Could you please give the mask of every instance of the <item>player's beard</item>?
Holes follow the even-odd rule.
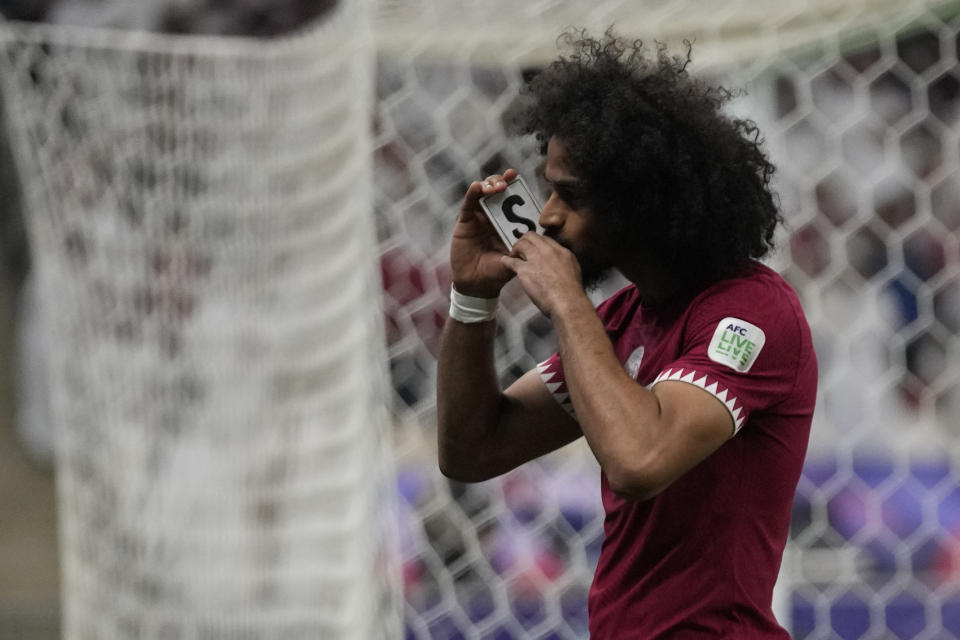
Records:
[[[577,260],[580,267],[582,285],[587,292],[594,290],[610,275],[615,266],[609,258],[612,252],[603,250],[591,242],[578,250],[568,241],[562,237],[546,234],[559,244],[573,253]]]

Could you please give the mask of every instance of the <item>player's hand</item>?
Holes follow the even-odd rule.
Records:
[[[587,297],[582,285],[580,266],[575,254],[552,239],[528,232],[515,244],[510,255],[501,257],[502,264],[515,273],[528,296],[543,313],[550,317],[570,301],[580,302]]]
[[[508,182],[516,178],[517,172],[509,168],[503,175],[494,174],[481,181],[474,181],[466,192],[452,236],[450,255],[454,287],[461,293],[475,297],[494,298],[508,281],[514,277],[514,273],[499,260],[508,252],[480,205],[480,198],[504,191]]]

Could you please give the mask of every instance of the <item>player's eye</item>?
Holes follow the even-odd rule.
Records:
[[[558,186],[554,190],[558,197],[562,200],[569,206],[573,208],[576,208],[580,201],[579,194],[573,189],[567,187]]]
[[[550,198],[553,192],[553,187],[541,174],[536,175],[537,186],[542,197],[542,201],[545,202]]]

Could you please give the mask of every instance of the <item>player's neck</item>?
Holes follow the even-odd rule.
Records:
[[[680,279],[667,269],[654,265],[637,265],[619,267],[620,272],[636,287],[645,306],[659,306],[670,302],[685,293]]]

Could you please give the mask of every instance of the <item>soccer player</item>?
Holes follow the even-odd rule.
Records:
[[[769,252],[780,216],[769,185],[774,169],[762,150],[755,124],[725,116],[720,109],[730,93],[688,76],[689,55],[674,58],[660,45],[652,51],[607,34],[597,40],[572,32],[565,36],[572,51],[535,76],[526,93],[520,131],[536,134],[545,154],[544,177],[552,189],[539,220],[546,233],[524,235],[509,254],[482,213],[478,198],[502,191],[515,174],[512,169],[469,185],[451,239],[453,290],[438,363],[439,465],[446,476],[467,482],[489,479],[584,436],[600,465],[605,539],[588,601],[592,640],[731,638],[742,640],[789,637],[772,614],[772,593],[786,540],[792,502],[806,450],[816,391],[817,369],[809,329],[796,294],[776,272],[756,261]],[[501,392],[493,365],[494,309],[499,290],[513,277],[554,325],[559,352]],[[616,268],[632,283],[594,309],[584,289],[610,268]]]

